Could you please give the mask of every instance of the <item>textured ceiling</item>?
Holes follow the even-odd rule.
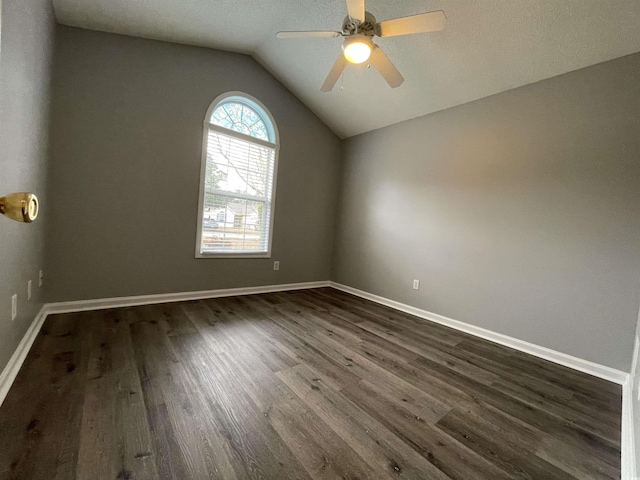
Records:
[[[341,48],[341,39],[276,40],[275,33],[280,30],[326,29],[339,31],[347,9],[344,0],[52,0],[58,21],[66,25],[251,54],[293,92],[342,138],[351,136],[440,110],[601,62],[640,51],[640,0],[431,0],[367,0],[366,7],[379,21],[434,10],[444,9],[448,19],[446,29],[441,32],[375,40],[384,50],[405,77],[405,84],[392,90],[373,68],[349,65],[344,75],[344,90],[339,83],[332,93],[322,93],[319,89]]]

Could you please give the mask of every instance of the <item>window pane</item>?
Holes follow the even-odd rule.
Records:
[[[203,212],[202,251],[229,252],[261,252],[267,250],[269,218],[269,214],[266,202],[259,202],[235,198],[222,195],[206,194]]]
[[[254,137],[267,141],[269,141],[268,131],[266,126],[260,115],[254,110],[248,106],[241,103],[233,102],[228,102],[221,105],[214,110],[211,119],[211,123]]]

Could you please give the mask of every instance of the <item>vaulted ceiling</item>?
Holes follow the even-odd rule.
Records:
[[[276,40],[277,31],[315,29],[340,30],[347,9],[344,0],[66,0],[53,0],[58,23],[72,26],[250,54],[282,82],[342,138],[348,137],[454,106],[601,62],[640,51],[640,0],[367,0],[366,7],[379,21],[434,10],[444,10],[448,20],[443,32],[375,39],[404,76],[405,84],[392,90],[374,68],[350,65],[332,93],[321,93],[319,88],[341,49],[341,38]]]

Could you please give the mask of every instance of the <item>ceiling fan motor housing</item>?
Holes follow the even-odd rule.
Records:
[[[362,24],[357,20],[353,19],[349,16],[345,17],[342,28],[343,35],[347,36],[358,35],[362,35],[372,37],[379,34],[379,27],[376,18],[369,12],[365,12],[365,20]]]

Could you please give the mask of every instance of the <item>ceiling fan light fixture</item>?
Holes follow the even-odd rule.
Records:
[[[354,35],[346,39],[343,46],[344,56],[347,61],[354,64],[360,64],[366,62],[370,57],[372,49],[372,43],[370,39],[363,35]]]

